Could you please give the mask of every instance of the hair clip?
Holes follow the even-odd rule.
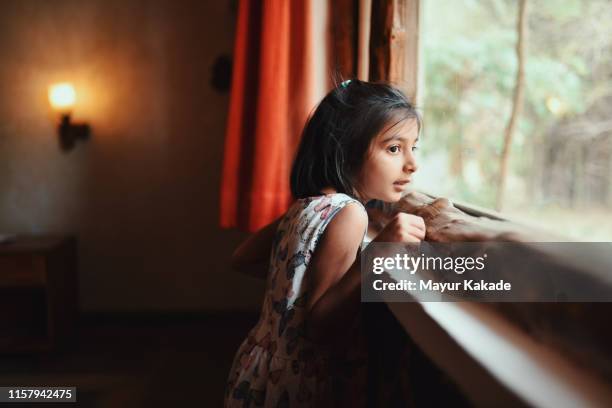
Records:
[[[341,82],[340,86],[343,88],[345,88],[350,84],[351,80],[352,79],[347,79],[349,80],[346,80],[342,82]]]

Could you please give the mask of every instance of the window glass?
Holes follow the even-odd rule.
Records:
[[[612,241],[612,23],[612,2],[608,0],[529,0],[527,8],[527,31],[524,64],[525,78],[523,105],[511,143],[505,192],[498,208],[502,213],[574,239],[592,241]],[[501,157],[505,129],[511,115],[517,68],[516,41],[519,2],[514,0],[479,0],[467,1],[423,0],[422,5],[420,41],[421,53],[420,106],[425,122],[419,154],[420,169],[415,178],[415,188],[481,207],[496,209]]]

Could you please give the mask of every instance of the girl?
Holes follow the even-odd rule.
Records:
[[[260,320],[237,351],[229,377],[225,400],[226,407],[270,406],[294,407],[365,406],[365,374],[366,358],[362,336],[357,323],[360,304],[360,249],[369,222],[364,204],[371,200],[398,202],[417,167],[413,153],[420,128],[420,117],[402,92],[389,85],[350,80],[333,89],[321,102],[306,124],[291,173],[291,191],[296,200],[283,217],[253,235],[234,252],[233,268],[268,278]],[[403,213],[394,216],[373,240],[381,242],[418,242],[426,236],[423,218]]]

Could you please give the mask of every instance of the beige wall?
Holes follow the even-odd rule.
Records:
[[[220,53],[231,54],[233,45],[234,15],[229,1],[43,0],[3,0],[0,21],[0,232],[35,233],[70,233],[79,236],[80,303],[83,311],[116,311],[250,309],[259,304],[262,284],[230,272],[226,265],[231,251],[243,234],[217,228],[219,182],[228,94],[215,92],[210,84],[212,63]],[[68,154],[60,152],[46,96],[47,85],[60,79],[74,82],[79,98],[74,117],[90,122],[94,137]]]

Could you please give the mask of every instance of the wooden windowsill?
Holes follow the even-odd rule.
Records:
[[[388,301],[387,304],[403,327],[427,354],[457,382],[478,406],[512,406],[520,401],[529,405],[546,407],[571,406],[610,406],[612,402],[612,387],[609,383],[612,357],[612,333],[609,329],[609,316],[612,311],[612,303],[533,303],[419,302],[397,303]],[[446,199],[412,191],[393,207],[386,206],[370,209],[371,224],[368,233],[370,239],[376,235],[389,215],[397,211],[403,211],[424,217],[427,229],[426,241],[434,242],[482,242],[499,241],[523,243],[528,248],[539,242],[562,242],[566,239],[504,219],[498,214],[491,214],[463,205],[459,208]],[[586,279],[598,279],[609,286],[612,266],[601,260],[589,259],[588,264],[578,265],[577,273],[583,274]],[[565,254],[551,253],[544,256],[556,265]]]
[[[422,350],[460,386],[470,400],[478,406],[516,406],[518,400],[531,406],[556,408],[561,407],[604,407],[612,404],[612,390],[608,384],[588,370],[575,364],[559,352],[536,340],[498,314],[481,304],[462,302],[429,302],[425,303],[388,303],[390,310]]]

